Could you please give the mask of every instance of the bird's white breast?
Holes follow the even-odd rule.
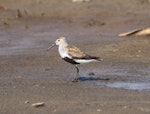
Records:
[[[59,46],[58,50],[61,57],[63,58],[68,57],[68,52],[67,48],[66,48],[63,46]]]
[[[92,59],[88,60],[84,59],[75,59],[74,61],[78,63],[88,63],[93,62],[98,60]]]

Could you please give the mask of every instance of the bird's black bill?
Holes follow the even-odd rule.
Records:
[[[48,48],[47,48],[46,52],[47,51],[54,47],[55,46],[57,45],[55,44],[51,44],[53,45]]]

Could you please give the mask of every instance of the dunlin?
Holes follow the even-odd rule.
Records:
[[[62,59],[72,64],[76,69],[76,76],[74,80],[71,82],[78,82],[79,72],[79,70],[78,65],[83,63],[87,63],[97,61],[102,61],[102,59],[99,59],[101,58],[95,56],[91,56],[85,53],[78,48],[72,45],[69,45],[67,42],[66,38],[65,37],[62,37],[58,38],[55,42],[55,44],[54,44],[47,49],[48,50],[55,46],[56,45],[58,45],[58,51]]]

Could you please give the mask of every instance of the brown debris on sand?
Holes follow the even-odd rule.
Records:
[[[150,27],[146,27],[148,28],[143,28],[137,29],[124,33],[119,34],[118,36],[123,37],[133,35],[142,36],[146,36],[150,35]]]
[[[44,102],[37,102],[39,103],[34,103],[30,106],[36,107],[40,107],[45,105]]]
[[[21,9],[17,9],[17,18],[22,18],[23,16],[20,10]]]
[[[92,0],[72,0],[72,2],[90,2]]]
[[[0,10],[6,10],[7,8],[5,5],[0,3]]]

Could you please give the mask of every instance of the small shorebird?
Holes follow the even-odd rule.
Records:
[[[62,59],[74,65],[76,69],[76,76],[74,80],[71,82],[76,82],[78,81],[79,71],[78,64],[85,63],[87,63],[95,61],[101,61],[103,60],[98,57],[92,56],[91,56],[83,52],[78,48],[72,45],[69,45],[67,42],[66,38],[65,37],[62,37],[58,38],[55,42],[55,44],[54,44],[47,49],[48,50],[55,46],[56,45],[60,46],[58,48],[58,50],[60,55]]]

